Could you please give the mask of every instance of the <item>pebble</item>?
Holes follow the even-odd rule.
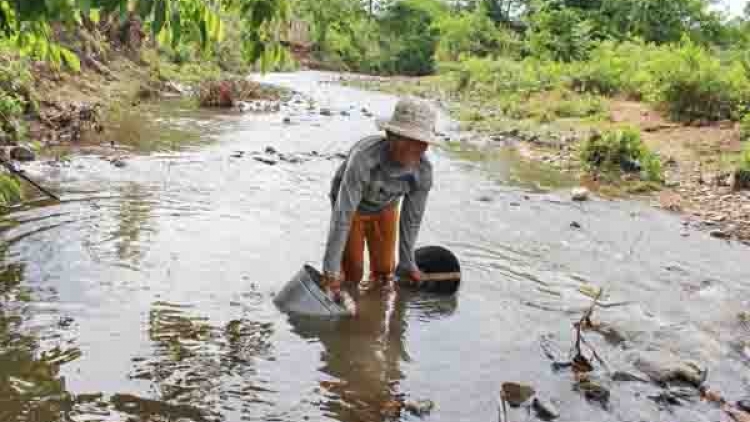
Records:
[[[111,160],[111,164],[118,168],[122,168],[126,166],[126,165],[125,161],[116,158],[116,159]]]
[[[560,416],[559,410],[549,401],[542,399],[538,397],[535,397],[532,403],[532,406],[536,413],[539,418],[548,421],[556,419]]]
[[[289,116],[285,116],[287,117],[284,117],[282,122],[285,124],[291,124],[292,122],[291,118]]]
[[[482,202],[486,202],[487,203],[492,202],[492,198],[490,196],[486,196],[486,195],[484,196],[480,196],[478,199],[478,201]]]
[[[413,415],[418,417],[422,417],[428,415],[432,411],[434,407],[434,403],[429,400],[420,400],[418,401],[406,401],[404,404],[404,410],[405,410]]]
[[[728,233],[721,230],[714,230],[710,232],[710,236],[715,238],[722,239],[728,239],[731,235]]]
[[[327,108],[323,108],[320,110],[320,114],[324,116],[332,116],[332,114],[333,114],[331,110]]]
[[[350,116],[350,113],[347,111],[345,110],[343,110],[339,113],[343,116],[347,116],[346,117]]]
[[[515,207],[519,207],[521,204],[517,202],[512,202],[511,201],[510,206]]]
[[[535,390],[531,386],[523,384],[510,382],[502,383],[501,392],[501,397],[504,398],[507,403],[514,407],[517,407],[531,398],[535,394]]]
[[[589,198],[589,194],[590,194],[589,190],[583,187],[579,187],[572,190],[572,200],[575,201],[587,201]]]
[[[574,221],[572,223],[571,221],[570,227],[576,229],[580,229],[582,227],[579,222]]]
[[[272,158],[256,156],[252,158],[254,159],[265,164],[271,165],[275,165],[279,162],[278,161]]]
[[[273,146],[269,146],[265,148],[265,153],[270,154],[277,154],[278,152]]]
[[[695,362],[682,360],[678,357],[669,352],[649,351],[651,352],[640,352],[637,356],[634,364],[636,368],[648,376],[652,381],[662,383],[667,383],[671,381],[683,381],[697,387],[703,383],[706,373],[705,369]]]
[[[35,155],[33,151],[29,148],[22,146],[15,146],[10,149],[9,155],[11,159],[18,161],[35,161]]]

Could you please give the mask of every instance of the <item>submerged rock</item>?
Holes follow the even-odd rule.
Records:
[[[589,190],[583,187],[579,187],[572,190],[572,194],[571,194],[573,202],[574,201],[587,201],[589,198],[590,193]]]
[[[549,401],[539,397],[535,397],[532,403],[532,407],[535,411],[538,417],[541,419],[548,421],[556,419],[560,416],[560,413],[556,406]]]
[[[698,387],[704,382],[706,374],[706,369],[701,367],[698,363],[692,361],[682,360],[674,354],[664,351],[638,352],[634,363],[635,367],[649,377],[652,381],[660,383],[666,383],[674,381],[681,381],[692,385]]]
[[[513,407],[517,407],[534,396],[535,390],[531,386],[523,384],[510,382],[502,383],[500,396]]]
[[[421,400],[417,401],[408,401],[404,402],[403,407],[406,411],[417,417],[422,417],[428,415],[432,411],[434,407],[434,403],[429,400]]]
[[[10,158],[17,161],[34,161],[36,157],[33,151],[29,148],[22,146],[16,146],[11,148],[9,154]]]

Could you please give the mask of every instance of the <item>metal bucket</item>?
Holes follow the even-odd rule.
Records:
[[[314,268],[306,264],[286,285],[274,298],[274,302],[277,307],[284,312],[292,314],[322,317],[347,317],[352,316],[352,312],[342,305],[331,300],[321,288],[320,283],[322,275]]]

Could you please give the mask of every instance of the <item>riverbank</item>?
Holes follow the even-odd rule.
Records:
[[[731,122],[681,124],[670,121],[650,105],[632,100],[596,97],[571,93],[542,93],[533,95],[523,107],[533,111],[517,119],[509,116],[502,99],[488,98],[480,103],[468,99],[451,88],[451,83],[443,75],[418,78],[401,77],[389,78],[347,74],[340,79],[341,83],[367,89],[402,95],[414,95],[435,100],[460,122],[463,135],[457,141],[485,148],[515,147],[528,159],[544,163],[556,169],[573,174],[587,188],[606,198],[636,196],[644,198],[657,207],[680,213],[684,216],[684,225],[706,229],[715,237],[738,240],[750,245],[750,193],[734,182],[734,173],[742,152],[739,124]],[[639,130],[644,143],[661,158],[664,182],[658,183],[640,180],[636,175],[625,173],[614,179],[591,174],[579,158],[582,145],[592,134],[629,127]]]

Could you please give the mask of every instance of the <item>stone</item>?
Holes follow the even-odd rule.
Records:
[[[343,109],[340,113],[340,115],[347,117],[351,115],[350,114],[348,111],[344,110]]]
[[[579,187],[572,190],[572,200],[575,201],[581,202],[582,201],[587,201],[589,198],[590,193],[589,190],[583,187]]]
[[[492,198],[489,196],[483,195],[478,198],[478,201],[482,202],[486,202],[487,203],[492,202]]]
[[[258,156],[254,156],[253,159],[262,163],[269,165],[275,165],[279,162],[277,160],[269,157]]]
[[[333,114],[331,110],[327,108],[322,108],[320,111],[320,115],[327,116],[332,116],[332,114]]]
[[[287,116],[283,118],[282,122],[285,124],[291,124],[292,122],[291,118],[288,116]]]
[[[612,381],[625,382],[641,382],[645,383],[649,381],[644,378],[628,372],[624,371],[616,371],[611,375]]]
[[[265,153],[270,154],[278,154],[278,152],[274,147],[270,146],[269,146],[265,148]]]
[[[523,384],[510,382],[502,383],[501,390],[501,396],[511,407],[518,407],[535,395],[535,390],[530,386]]]
[[[116,158],[112,160],[111,159],[111,164],[118,168],[122,168],[126,166],[126,162],[121,159],[117,158]]]
[[[691,361],[683,360],[670,352],[661,351],[638,352],[634,363],[635,367],[649,377],[652,381],[660,383],[666,383],[674,381],[681,381],[697,387],[702,385],[707,374],[706,369],[701,367],[698,363]]]
[[[515,207],[519,207],[521,204],[518,202],[512,202],[511,201],[510,206]]]
[[[750,189],[750,170],[737,169],[731,176],[730,185],[733,191],[737,191]]]
[[[580,229],[582,227],[579,222],[574,221],[570,223],[570,227],[576,229]]]
[[[419,417],[423,417],[431,413],[434,408],[434,403],[430,400],[425,400],[413,401],[409,400],[409,401],[404,402],[403,408],[408,412],[413,415]]]
[[[535,411],[537,415],[540,419],[548,421],[556,419],[560,416],[560,413],[556,406],[549,401],[538,397],[535,397],[532,403],[532,407]]]
[[[35,154],[31,149],[24,146],[15,146],[10,149],[9,155],[11,159],[18,161],[35,161]]]
[[[712,237],[720,239],[727,239],[731,237],[731,234],[726,232],[722,230],[713,230],[709,233],[711,237]]]

